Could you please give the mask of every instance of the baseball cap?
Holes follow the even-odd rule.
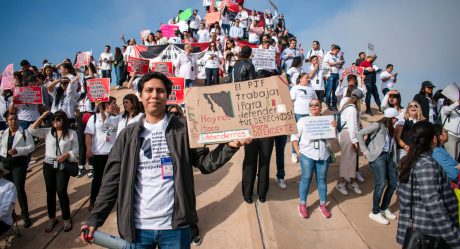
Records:
[[[435,87],[432,83],[431,81],[424,81],[422,84],[422,88],[428,87],[429,88],[435,88]]]
[[[400,113],[394,108],[387,108],[384,112],[384,117],[389,118],[394,118],[400,115]]]
[[[362,91],[359,89],[358,88],[354,89],[351,93],[351,96],[355,96],[356,98],[361,99],[365,96],[364,95]]]

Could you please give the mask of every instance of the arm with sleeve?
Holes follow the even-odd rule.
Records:
[[[368,147],[366,145],[364,138],[365,135],[370,136],[375,133],[378,132],[380,123],[376,122],[375,122],[370,125],[369,126],[358,131],[357,135],[358,143],[359,141],[359,146],[362,152],[366,152],[368,151]]]
[[[458,182],[458,177],[459,171],[456,167],[459,163],[451,157],[445,149],[440,147],[436,147],[433,151],[432,156],[436,161],[443,169],[446,174],[451,181]]]
[[[24,136],[22,137],[25,137],[24,146],[18,147],[15,148],[17,152],[17,155],[15,156],[26,156],[34,151],[35,147],[35,144],[32,135],[28,132],[27,128],[26,130],[23,130]]]

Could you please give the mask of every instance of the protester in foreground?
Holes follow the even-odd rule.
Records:
[[[350,189],[357,194],[363,194],[356,181],[356,163],[358,158],[357,155],[359,151],[359,147],[357,135],[360,128],[359,120],[360,104],[361,99],[364,97],[362,91],[358,89],[354,89],[351,94],[348,100],[341,109],[340,116],[341,123],[339,124],[341,128],[339,135],[339,141],[341,153],[339,177],[336,188],[340,193],[346,196],[348,192],[345,187],[345,177],[350,179],[349,189]]]
[[[414,124],[410,133],[413,143],[407,156],[402,159],[398,168],[399,172],[398,198],[400,205],[400,214],[397,233],[397,243],[403,244],[409,226],[413,225],[415,230],[427,235],[440,239],[440,243],[437,248],[460,248],[460,237],[458,207],[458,201],[455,196],[451,187],[450,182],[445,174],[433,158],[431,154],[436,145],[436,131],[435,126],[427,121],[422,121]]]
[[[425,118],[422,113],[419,103],[415,101],[411,101],[408,105],[403,119],[397,121],[395,129],[396,133],[395,132],[395,137],[398,147],[397,145],[399,155],[398,156],[398,161],[402,158],[409,152],[410,146],[413,141],[410,132],[414,124],[420,121],[425,120]]]
[[[322,214],[325,218],[330,218],[332,213],[326,208],[327,200],[327,186],[326,181],[330,158],[331,151],[329,141],[322,139],[318,139],[314,140],[310,139],[302,138],[308,136],[307,130],[304,130],[307,123],[306,118],[302,117],[297,121],[298,134],[291,135],[291,140],[295,149],[295,153],[300,159],[300,164],[302,172],[301,181],[299,187],[300,204],[298,206],[298,213],[303,218],[309,218],[309,213],[307,209],[307,197],[314,172],[316,172],[317,189],[318,189],[320,199],[320,203],[319,207]],[[310,115],[313,117],[321,115],[321,102],[315,98],[309,103]],[[337,127],[337,122],[335,120],[330,124],[334,127]]]
[[[425,81],[421,83],[423,84],[422,85],[419,93],[414,96],[413,100],[418,102],[420,105],[423,116],[430,122],[434,124],[437,119],[438,113],[437,114],[436,104],[433,100],[433,88],[435,88],[431,81]]]
[[[25,186],[28,165],[29,161],[27,156],[34,151],[35,147],[34,140],[31,134],[27,130],[23,130],[19,125],[18,117],[16,113],[7,113],[6,117],[8,128],[2,131],[1,135],[0,156],[3,166],[10,171],[10,174],[6,174],[4,178],[14,183],[15,185],[19,204],[21,209],[21,213],[24,223],[24,228],[29,228],[32,224],[29,215],[28,201]]]
[[[437,142],[432,154],[433,157],[440,166],[442,167],[448,178],[456,184],[458,183],[458,178],[460,170],[460,164],[451,156],[449,154],[443,147],[448,139],[448,135],[446,130],[439,124],[435,124],[436,132],[436,138]]]
[[[10,173],[0,162],[0,212],[0,236],[7,232],[11,227],[13,223],[13,215],[14,209],[16,202],[16,189],[14,184],[8,180],[4,179],[4,176]]]
[[[198,73],[197,59],[195,55],[192,54],[192,48],[191,44],[185,44],[184,47],[184,53],[181,53],[176,60],[174,64],[176,71],[175,75],[176,75],[185,79],[185,86],[187,87],[191,87],[195,85]]]
[[[371,116],[373,116],[373,114],[371,110],[371,99],[373,95],[374,99],[374,100],[378,107],[380,112],[382,111],[380,106],[381,106],[380,98],[379,95],[376,83],[376,77],[377,73],[376,70],[373,65],[377,57],[378,56],[374,53],[369,53],[364,61],[360,63],[359,67],[364,67],[364,73],[365,77],[364,81],[368,92],[365,99],[366,105],[366,109],[365,113]]]
[[[460,100],[454,102],[447,98],[444,101],[444,105],[441,109],[441,116],[442,126],[447,130],[448,138],[447,142],[444,143],[444,147],[455,160],[458,160],[460,151],[459,149],[460,135],[460,113],[459,108],[460,104]]]
[[[397,186],[396,155],[396,151],[394,135],[394,126],[400,113],[395,108],[387,108],[384,113],[384,117],[378,121],[372,123],[367,127],[360,130],[357,136],[359,142],[359,146],[365,157],[368,161],[372,172],[375,178],[375,182],[373,196],[373,208],[368,217],[383,225],[389,224],[388,219],[394,220],[396,217],[389,208],[392,196]],[[367,136],[366,142],[363,136]]]
[[[67,189],[70,176],[65,169],[64,165],[66,160],[73,162],[77,162],[78,152],[78,140],[76,131],[69,129],[67,116],[65,112],[61,111],[55,112],[52,117],[52,128],[38,128],[42,122],[50,112],[48,111],[42,114],[39,119],[32,124],[28,131],[34,136],[45,139],[45,156],[43,168],[43,172],[47,195],[48,222],[44,231],[48,233],[52,231],[58,222],[56,218],[56,192],[59,198],[59,201],[64,222],[64,232],[69,232],[72,228],[72,224],[69,199]]]
[[[220,144],[212,151],[205,147],[190,150],[185,118],[167,114],[165,107],[168,97],[172,90],[172,83],[164,74],[153,72],[143,76],[139,83],[139,90],[146,116],[138,122],[127,127],[120,135],[110,154],[101,190],[94,207],[86,223],[81,229],[80,238],[85,242],[92,238],[94,231],[104,223],[114,206],[118,203],[117,213],[118,221],[118,229],[122,238],[138,247],[147,247],[151,248],[157,245],[162,248],[167,245],[176,248],[190,248],[190,225],[198,223],[195,208],[195,194],[193,184],[193,174],[192,165],[198,168],[205,174],[213,172],[223,166],[236,152],[239,148],[251,140],[235,141],[225,144]],[[152,144],[162,144],[154,148]],[[153,234],[158,234],[160,240]]]

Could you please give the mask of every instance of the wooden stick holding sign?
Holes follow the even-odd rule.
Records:
[[[110,91],[110,79],[108,78],[94,78],[96,79],[91,79],[87,80],[87,92],[90,102],[94,102],[98,101],[103,102],[107,102],[109,101]]]

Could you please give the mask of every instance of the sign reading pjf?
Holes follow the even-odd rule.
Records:
[[[21,87],[15,88],[14,93],[14,104],[43,104],[42,97],[42,88],[39,86],[28,86],[26,87]]]
[[[149,69],[149,65],[150,61],[148,60],[137,58],[132,57],[128,57],[128,63],[127,68],[128,72],[132,72],[137,74],[138,75],[142,75],[147,73]]]
[[[287,83],[284,79],[278,76],[273,77],[221,85],[202,87],[194,87],[186,89],[185,96],[185,103],[188,127],[190,147],[195,148],[208,144],[223,143],[237,139],[270,137],[297,133],[297,128],[291,100]]]
[[[97,78],[93,79],[89,79],[87,82],[87,91],[90,102],[97,102],[95,101],[107,102],[109,101],[110,87],[110,79],[108,78]]]

